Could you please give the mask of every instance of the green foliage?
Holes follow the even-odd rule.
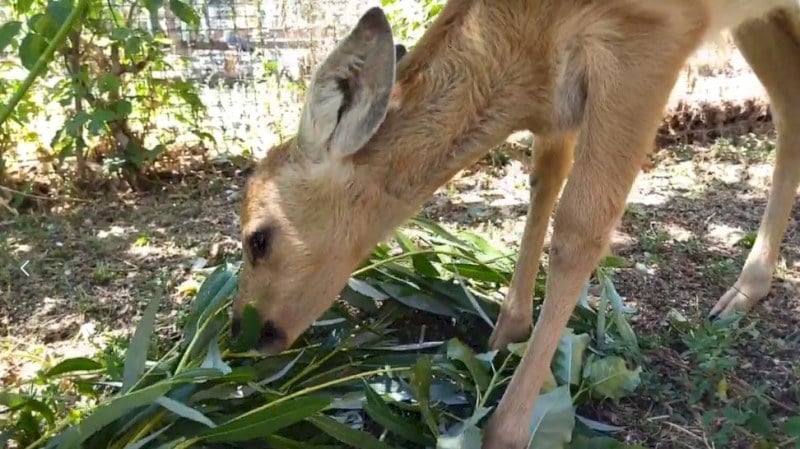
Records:
[[[620,399],[633,393],[640,384],[640,375],[641,367],[634,370],[629,370],[626,365],[625,360],[620,357],[612,356],[600,359],[591,356],[586,364],[583,375],[585,379],[589,384],[591,392],[603,399]]]
[[[585,352],[590,342],[590,338],[588,334],[576,335],[568,328],[560,340],[557,352],[553,360],[553,370],[555,377],[559,383],[564,384],[578,385],[580,383],[581,373]]]
[[[157,74],[168,67],[164,46],[170,42],[160,30],[153,31],[136,26],[140,18],[166,9],[193,28],[199,23],[199,16],[189,4],[180,0],[171,0],[167,5],[162,2],[127,2],[121,7],[102,0],[82,0],[86,6],[81,18],[67,33],[64,43],[57,42],[56,55],[40,77],[47,94],[18,105],[13,111],[9,121],[0,123],[0,162],[22,130],[8,123],[25,124],[32,112],[41,107],[37,101],[57,102],[64,120],[50,143],[53,168],[61,170],[65,160],[74,161],[79,177],[86,175],[87,167],[85,160],[88,156],[102,161],[106,172],[120,175],[133,187],[139,187],[140,177],[175,139],[166,129],[158,129],[151,119],[166,107],[186,111],[175,116],[203,141],[211,137],[198,127],[204,108],[194,87],[183,80],[166,78]],[[16,49],[18,67],[31,71],[58,32],[61,25],[76,6],[75,0],[18,0],[14,5],[13,20],[0,25],[0,50],[9,48]],[[0,98],[7,99],[21,91],[23,85],[13,80],[0,80]],[[108,154],[93,151],[104,146],[112,148]]]
[[[420,0],[416,1],[392,0],[382,0],[381,2],[392,25],[393,32],[397,40],[412,45],[416,43],[430,24],[438,15],[446,3],[444,0]]]
[[[156,344],[167,352],[152,355],[158,298],[148,304],[126,350],[111,350],[91,358],[68,359],[41,373],[37,383],[53,385],[75,384],[91,403],[67,413],[50,397],[58,394],[20,390],[0,392],[0,401],[8,410],[8,437],[24,448],[107,447],[111,449],[171,447],[211,447],[234,442],[245,447],[340,447],[342,443],[355,448],[480,448],[484,423],[498,403],[527,344],[510,345],[507,351],[480,351],[499,311],[494,295],[499,287],[507,287],[513,268],[512,252],[469,232],[454,233],[419,217],[398,233],[395,242],[379,245],[355,274],[341,299],[371,316],[359,322],[343,307],[333,307],[290,351],[268,358],[247,350],[253,342],[229,341],[227,311],[237,283],[236,267],[225,265],[214,268],[199,288],[186,319],[181,339],[172,345]],[[553,373],[536,404],[530,425],[534,447],[566,449],[578,441],[607,448],[597,434],[601,422],[590,433],[575,408],[595,397],[620,399],[636,390],[639,368],[630,369],[618,353],[622,336],[613,326],[598,335],[597,318],[602,315],[585,295],[562,338],[552,364]],[[469,332],[445,341],[418,341],[415,335],[401,336],[409,326],[408,316],[414,311],[447,316],[469,327]],[[260,323],[245,311],[241,335],[256,335]],[[611,320],[626,311],[610,308]],[[473,342],[472,335],[484,336]]]
[[[531,429],[532,433],[531,444],[533,448],[552,449],[563,449],[567,443],[571,441],[575,423],[575,414],[568,384],[542,395],[538,398],[531,422]]]
[[[701,422],[716,447],[727,447],[733,444],[734,437],[745,435],[755,447],[790,447],[798,436],[793,427],[798,418],[792,417],[780,424],[765,392],[770,385],[754,385],[750,388],[731,388],[737,383],[733,371],[743,363],[735,346],[736,342],[745,340],[748,335],[754,339],[760,337],[755,328],[755,322],[745,326],[741,326],[742,316],[738,314],[713,322],[690,323],[679,311],[671,310],[668,315],[669,323],[676,332],[682,348],[681,356],[688,362],[688,369],[682,371],[680,385],[685,386],[689,404],[694,408],[702,410]]]

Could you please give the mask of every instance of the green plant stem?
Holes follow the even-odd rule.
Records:
[[[606,346],[605,338],[606,334],[606,314],[608,299],[606,295],[600,295],[597,313],[596,330],[596,334],[595,336],[599,350],[603,350]]]
[[[508,363],[512,356],[510,353],[504,360],[499,369],[494,372],[489,384],[485,392],[480,398],[478,402],[480,407],[484,407],[488,399],[495,388],[503,382],[498,382],[498,378],[505,369]],[[476,388],[479,393],[480,392],[476,384]]]
[[[185,449],[189,447],[200,440],[200,439],[196,437],[179,444],[174,448],[177,449]]]
[[[318,360],[308,365],[299,373],[294,377],[288,381],[286,383],[281,389],[285,391],[289,389],[297,383],[301,379],[306,375],[321,366],[337,354],[342,350],[341,346],[335,348],[324,356]]]
[[[112,446],[111,449],[115,449],[125,447],[135,442],[144,437],[159,423],[166,413],[166,410],[162,408],[162,409],[139,429],[131,438],[126,441],[123,439],[118,440],[117,443]]]
[[[179,342],[170,348],[159,360],[143,373],[130,388],[127,392],[133,391],[142,383],[145,378],[154,372],[156,368],[163,365],[168,358],[175,352],[176,352],[179,346]]]
[[[198,339],[214,318],[220,311],[228,307],[230,300],[229,299],[219,307],[217,311],[207,317],[205,321],[198,328],[193,338],[182,355],[174,374],[182,372],[185,367],[189,362],[189,360]]]
[[[585,382],[581,381],[580,387],[578,391],[572,397],[573,404],[574,403],[576,403],[580,396],[586,393],[590,392],[591,388],[586,386]]]
[[[334,373],[341,371],[346,372],[353,369],[355,367],[361,367],[361,365],[343,365],[324,372],[313,375],[297,383],[297,386],[300,386],[312,384],[321,378],[332,375]]]
[[[7,104],[0,107],[0,126],[2,126],[9,117],[16,106],[24,97],[37,77],[41,74],[51,59],[56,49],[63,45],[69,31],[77,20],[81,17],[83,11],[87,6],[90,0],[79,0],[78,4],[70,13],[44,51],[39,57],[20,87],[16,90]]]
[[[314,386],[303,389],[285,396],[257,409],[251,410],[248,414],[255,412],[261,409],[267,408],[276,404],[290,400],[303,395],[311,393],[336,385],[348,382],[354,380],[362,379],[368,376],[388,373],[392,373],[410,371],[413,367],[393,367],[389,368],[385,368],[364,372],[334,380]]]
[[[471,262],[474,263],[485,266],[498,275],[502,277],[505,277],[492,268],[488,266],[488,264],[498,260],[504,259],[512,257],[512,255],[499,256],[488,260],[486,262],[482,262],[465,254],[451,252],[438,250],[420,250],[418,251],[414,251],[404,252],[395,256],[391,256],[369,265],[361,268],[353,272],[351,276],[356,276],[363,273],[394,261],[416,255],[431,254],[448,255],[446,256],[462,258]]]

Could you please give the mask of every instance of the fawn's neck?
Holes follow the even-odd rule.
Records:
[[[417,46],[402,59],[398,67],[398,78],[394,99],[396,107],[391,108],[384,123],[365,149],[356,157],[356,164],[369,171],[370,181],[383,189],[380,208],[389,202],[401,209],[395,214],[404,216],[387,218],[394,226],[416,211],[439,188],[460,171],[478,160],[515,130],[526,128],[536,132],[535,128],[545,129],[548,125],[538,118],[547,115],[547,101],[536,102],[532,93],[542,91],[531,84],[547,82],[547,67],[521,63],[520,58],[528,57],[520,43],[510,42],[502,31],[482,25],[487,2],[451,1]]]

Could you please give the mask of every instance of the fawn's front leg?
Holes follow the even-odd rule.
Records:
[[[533,150],[533,164],[530,176],[530,200],[524,229],[514,273],[508,293],[501,307],[501,312],[489,342],[491,349],[503,349],[510,343],[525,341],[530,336],[532,320],[532,303],[536,277],[545,236],[556,199],[571,166],[576,136],[574,132],[566,135],[552,138],[536,137]]]
[[[551,240],[549,266],[544,304],[527,349],[500,402],[486,427],[483,449],[525,449],[530,439],[529,423],[535,403],[559,341],[582,289],[608,245],[612,229],[621,216],[631,187],[653,142],[659,120],[683,62],[700,40],[699,26],[683,23],[687,28],[673,27],[639,29],[629,34],[638,38],[615,43],[612,60],[604,60],[589,69],[589,95],[572,170],[559,203],[554,222],[554,232]]]

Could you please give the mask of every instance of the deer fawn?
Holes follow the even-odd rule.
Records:
[[[396,64],[396,52],[389,23],[380,8],[370,8],[315,72],[296,136],[270,150],[247,182],[241,214],[244,259],[238,295],[234,303],[234,324],[248,301],[256,307],[263,324],[260,349],[270,355],[286,349],[331,305],[354,269],[376,245],[414,213],[441,186],[517,129],[528,129],[537,135],[529,212],[511,288],[489,344],[495,349],[531,337],[533,286],[548,220],[568,173],[554,221],[545,299],[528,348],[505,394],[486,427],[483,448],[525,448],[529,440],[528,420],[560,337],[582,289],[608,245],[612,228],[622,215],[628,194],[651,145],[671,90],[685,61],[705,40],[731,27],[739,48],[769,93],[778,131],[777,159],[769,199],[754,246],[736,283],[712,309],[711,316],[724,316],[735,310],[746,311],[767,294],[800,177],[800,134],[790,129],[800,127],[800,5],[799,0],[450,0],[416,46]]]

